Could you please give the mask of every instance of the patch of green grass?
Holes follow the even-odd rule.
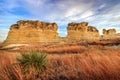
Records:
[[[27,73],[28,74],[32,74],[36,76],[39,76],[41,72],[42,72],[46,69],[47,59],[46,60],[47,54],[46,53],[42,53],[35,51],[29,51],[27,52],[22,52],[20,57],[17,57],[17,60],[22,67],[25,74]]]

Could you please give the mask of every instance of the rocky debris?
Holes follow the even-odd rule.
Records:
[[[79,23],[69,23],[67,28],[68,32],[68,36],[66,36],[70,39],[77,40],[79,40],[86,39],[84,40],[89,39],[99,39],[100,37],[99,32],[96,28],[92,26],[88,26],[88,23],[86,22],[83,22]]]

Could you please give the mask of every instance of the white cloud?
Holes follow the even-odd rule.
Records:
[[[119,16],[115,16],[109,19],[108,21],[114,23],[118,24],[119,23],[120,25],[120,14]]]
[[[86,20],[87,21],[91,21],[95,20],[95,17],[89,16],[91,17],[87,17]]]
[[[4,41],[6,39],[9,29],[0,29],[0,41]]]
[[[89,17],[93,15],[95,13],[91,10],[85,12],[81,15],[81,19],[82,17],[83,19]]]
[[[72,9],[69,10],[68,8],[67,12],[66,10],[65,17],[69,17],[79,13],[81,11],[76,8],[72,8]]]
[[[104,26],[104,28],[109,28],[107,27],[113,26],[119,30],[117,31],[120,31],[117,26],[120,24],[120,3],[113,5],[112,5],[113,3],[110,4],[110,2],[106,0],[107,1],[101,0],[97,0],[99,1],[93,0],[7,0],[3,1],[5,2],[3,6],[5,10],[5,14],[0,20],[0,27],[5,27],[5,26],[9,27],[10,25],[14,23],[18,20],[23,19],[38,19],[42,21],[53,22],[57,22],[58,26],[62,26],[68,24],[70,22],[75,22],[88,21],[92,27],[93,26],[94,26],[101,30]],[[17,15],[14,13],[10,13],[9,11],[13,11],[18,8],[26,10],[30,15],[26,16],[21,15]],[[7,9],[8,11],[6,11]],[[114,25],[118,25],[116,26]],[[62,32],[61,33],[62,35]]]
[[[34,14],[39,16],[40,15],[44,17],[49,21],[55,21],[59,24],[57,25],[63,25],[69,23],[67,22],[75,21],[79,21],[79,22],[84,20],[85,22],[86,20],[92,22],[99,27],[98,28],[98,29],[107,28],[111,28],[109,27],[113,25],[114,24],[119,24],[119,19],[118,15],[120,14],[120,4],[118,4],[112,7],[106,12],[102,13],[101,11],[99,14],[95,14],[96,12],[96,10],[101,9],[101,10],[105,8],[105,7],[110,4],[107,4],[103,3],[99,6],[100,5],[94,6],[92,5],[95,5],[94,0],[91,0],[91,2],[86,0],[86,2],[85,2],[82,0],[75,0],[77,1],[71,0],[64,0],[64,1],[62,0],[58,3],[54,4],[50,3],[48,3],[46,7],[43,8],[43,7],[42,6],[46,5],[47,0],[45,0],[43,1],[36,6],[36,4],[34,4],[35,3],[33,2],[32,2],[33,4],[28,5],[29,6],[28,8],[29,11],[31,11],[31,13],[35,13]],[[35,6],[35,8],[33,10],[30,10],[29,9],[32,9],[29,7],[34,7]],[[32,1],[33,1],[34,0],[30,0]],[[87,5],[86,3],[87,1]],[[34,5],[32,6],[30,5]],[[41,6],[42,8],[40,8]],[[114,28],[116,28],[115,26]]]
[[[23,7],[35,16],[39,16],[39,18],[44,18],[45,20],[52,21],[59,21],[65,19],[69,19],[67,20],[72,21],[72,19],[77,20],[74,18],[79,17],[81,17],[86,15],[86,14],[89,15],[87,12],[85,15],[83,15],[84,13],[85,12],[91,9],[89,8],[92,8],[92,4],[94,3],[90,2],[86,4],[83,0],[75,0],[77,1],[71,0],[62,0],[57,2],[59,3],[50,3],[50,2],[46,0],[40,1],[42,0],[34,0],[36,1],[32,0],[24,0],[23,5]],[[89,12],[90,14],[90,11]]]
[[[100,5],[101,6],[97,9],[103,9],[106,5],[107,4],[104,4]]]

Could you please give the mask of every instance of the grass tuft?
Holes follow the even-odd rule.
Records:
[[[17,57],[17,60],[22,67],[24,71],[24,73],[30,74],[35,76],[39,77],[41,73],[42,72],[46,69],[47,59],[46,61],[47,54],[45,53],[40,53],[36,51],[30,51],[26,52],[22,52],[20,57]]]

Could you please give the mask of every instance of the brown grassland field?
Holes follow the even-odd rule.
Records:
[[[0,80],[120,80],[120,39],[114,39],[110,40],[104,40],[96,41],[78,42],[70,44],[69,43],[56,45],[49,44],[38,46],[40,45],[32,46],[23,46],[16,48],[12,49],[8,49],[0,50]],[[24,72],[21,66],[16,59],[16,57],[20,56],[20,53],[29,51],[31,50],[36,50],[41,53],[47,53],[47,58],[46,56],[47,62],[45,69],[45,70],[40,73],[39,74],[39,78],[38,76],[34,76],[34,72],[32,66],[31,69],[28,73],[24,73]]]

